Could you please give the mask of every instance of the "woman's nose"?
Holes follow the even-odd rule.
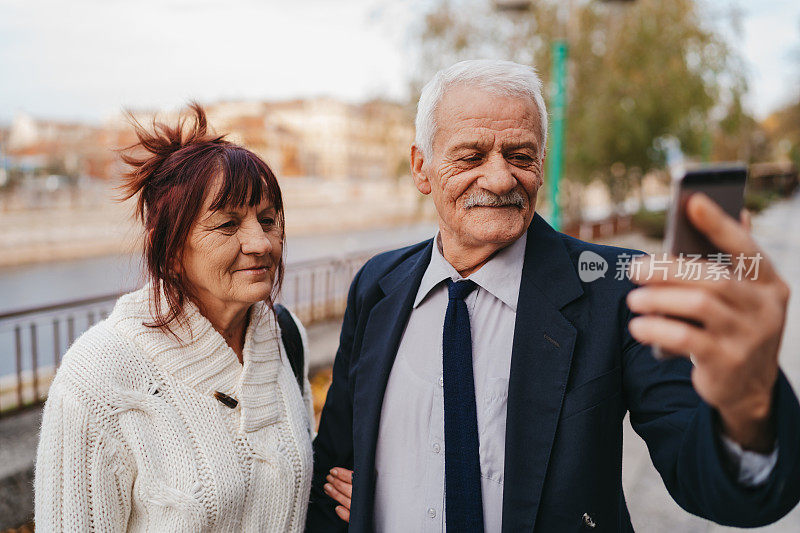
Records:
[[[244,224],[240,229],[240,239],[242,252],[246,254],[265,255],[271,250],[271,244],[266,234],[260,224],[256,222],[255,224]]]

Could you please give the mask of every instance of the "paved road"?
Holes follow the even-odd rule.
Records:
[[[624,433],[623,484],[634,527],[638,531],[653,533],[717,533],[743,530],[720,526],[686,513],[673,502],[651,462],[645,445],[626,420]],[[777,267],[781,275],[792,286],[792,294],[784,339],[780,356],[781,364],[796,392],[800,389],[800,193],[792,198],[773,205],[770,209],[754,219],[754,234],[767,255]],[[761,532],[780,533],[800,533],[800,505],[782,520],[770,526],[753,530]]]

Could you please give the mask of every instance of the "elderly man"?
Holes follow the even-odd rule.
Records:
[[[753,526],[773,522],[789,511],[800,498],[800,406],[777,361],[789,289],[765,260],[757,280],[736,281],[684,280],[671,269],[668,276],[635,279],[643,288],[611,275],[587,283],[580,280],[576,266],[581,252],[591,250],[613,265],[624,250],[582,242],[554,231],[534,210],[542,179],[547,118],[539,80],[531,68],[504,61],[466,61],[439,72],[421,93],[416,121],[417,137],[411,152],[412,177],[421,193],[433,195],[440,229],[434,239],[375,257],[365,265],[352,282],[331,384],[315,446],[315,471],[307,531],[336,531],[348,527],[335,514],[348,515],[328,495],[349,489],[328,475],[332,466],[352,466],[351,531],[515,532],[520,531],[632,531],[621,484],[622,422],[627,411],[634,429],[646,441],[653,461],[672,497],[687,511],[723,524]],[[752,254],[759,250],[746,229],[705,197],[693,197],[688,206],[691,221],[724,252]],[[653,343],[682,356],[660,361],[652,356]]]

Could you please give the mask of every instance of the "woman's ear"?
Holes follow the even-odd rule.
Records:
[[[411,148],[411,152],[410,159],[412,175],[415,184],[417,188],[422,194],[426,195],[430,194],[432,190],[431,183],[423,171],[424,162],[424,155],[421,149],[415,144]]]
[[[170,271],[174,273],[177,277],[183,274],[182,262],[183,260],[183,254],[179,253],[177,257],[173,258],[169,267]]]

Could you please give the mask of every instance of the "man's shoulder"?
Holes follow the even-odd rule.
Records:
[[[602,257],[607,261],[612,260],[616,261],[619,258],[628,259],[632,257],[645,254],[646,252],[636,249],[600,244],[584,241],[574,237],[564,234],[560,234],[563,242],[571,258],[576,266],[581,254],[586,251],[592,252]]]
[[[393,271],[404,263],[423,253],[426,247],[431,244],[432,238],[412,245],[378,254],[369,259],[362,268],[358,276],[360,283],[367,284],[375,283],[382,278]],[[414,264],[412,260],[408,267]]]
[[[623,296],[635,286],[628,277],[627,271],[631,261],[634,257],[647,253],[636,249],[600,244],[583,241],[565,234],[560,234],[561,238],[573,265],[580,278],[585,292],[595,293],[599,288],[602,294],[610,290]],[[590,275],[586,279],[581,274],[582,264],[604,262],[607,266],[603,275],[599,277]]]

